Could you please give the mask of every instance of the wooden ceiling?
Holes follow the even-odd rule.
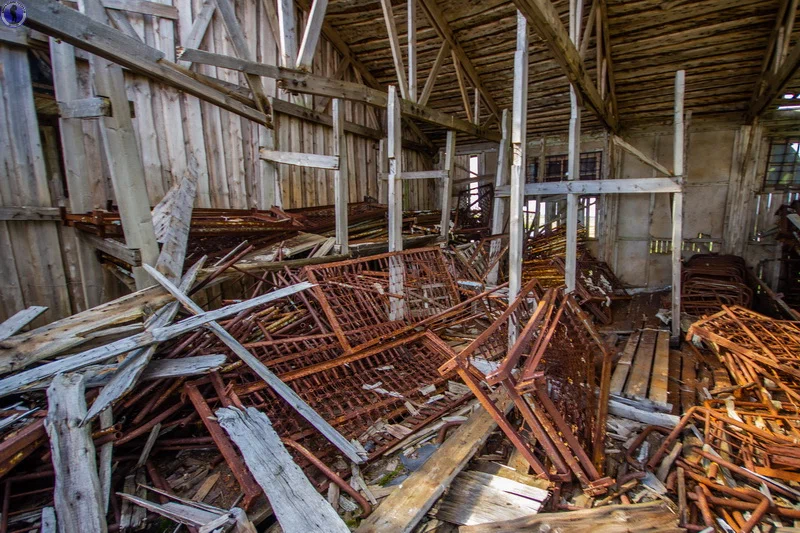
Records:
[[[770,33],[777,17],[780,0],[607,0],[610,39],[620,121],[623,127],[671,121],[674,74],[678,69],[686,69],[686,109],[691,110],[695,119],[707,117],[742,117],[753,94]],[[516,7],[508,0],[435,0],[446,20],[499,108],[511,108],[516,21]],[[387,32],[379,0],[331,0],[326,17],[376,78],[385,86],[396,82]],[[530,42],[529,135],[563,132],[568,128],[569,96],[567,80],[543,41],[532,31]],[[466,118],[453,64],[448,56],[443,66],[429,103],[431,107]],[[433,64],[442,41],[419,8],[417,28],[420,91]],[[407,7],[405,1],[393,1],[393,8],[405,59]],[[595,44],[592,36],[585,62],[592,77],[596,80]],[[553,0],[564,25],[568,27],[568,0]],[[583,131],[599,128],[599,122],[588,109],[583,115]],[[488,118],[488,107],[482,103],[482,122]],[[442,132],[430,131],[431,139],[440,140]],[[592,1],[586,0],[584,9],[587,15]]]

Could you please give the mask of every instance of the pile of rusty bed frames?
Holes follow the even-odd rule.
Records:
[[[753,289],[747,284],[748,274],[744,260],[740,257],[732,255],[696,254],[683,265],[681,273],[682,282],[681,299],[682,311],[694,316],[701,316],[716,313],[722,305],[735,305],[745,307],[750,307],[753,300]]]
[[[721,306],[723,310],[690,326],[687,339],[702,340],[722,362],[733,380],[733,385],[723,390],[712,391],[716,397],[688,410],[674,429],[651,426],[644,431],[628,450],[627,459],[633,466],[654,471],[669,491],[677,495],[682,526],[695,531],[711,527],[748,533],[760,524],[764,527],[800,521],[800,491],[796,488],[800,480],[800,347],[800,323],[776,320],[740,307]],[[653,430],[667,435],[653,455],[640,463],[634,457],[639,447]]]
[[[463,385],[454,386],[455,372],[440,373],[438,369],[479,334],[497,349],[482,351],[485,365],[506,355],[508,332],[483,331],[509,307],[498,294],[504,285],[480,293],[457,288],[439,248],[425,248],[305,267],[299,270],[244,270],[219,266],[214,272],[218,285],[206,285],[196,299],[214,304],[250,299],[307,280],[314,286],[218,321],[223,328],[372,462],[422,426],[437,419],[469,399]],[[115,494],[128,479],[169,492],[175,489],[167,476],[177,456],[188,452],[212,454],[203,464],[217,465],[224,460],[233,475],[227,495],[243,494],[242,506],[249,509],[262,495],[236,447],[212,415],[220,406],[256,407],[268,417],[297,462],[320,490],[335,482],[369,513],[369,503],[344,480],[352,471],[337,448],[297,412],[229,348],[207,329],[196,329],[159,344],[153,362],[212,356],[225,359],[204,375],[150,378],[114,405],[114,426],[94,431],[96,445],[113,442],[116,467],[112,480],[111,511],[119,519],[124,504]],[[27,418],[4,431],[6,437],[0,445],[0,471],[5,509],[18,509],[15,502],[30,504],[17,512],[3,513],[2,533],[23,528],[27,518],[40,516],[41,507],[52,504],[53,475],[42,418],[32,395],[18,406],[2,412],[4,421],[22,412]],[[138,469],[144,448],[150,454]],[[90,403],[95,398],[95,388],[86,395]]]
[[[508,235],[496,235],[482,238],[478,241],[457,245],[452,245],[445,251],[450,261],[450,270],[457,281],[470,281],[480,284],[486,284],[493,272],[495,277],[495,282],[504,280],[507,270],[508,244]]]
[[[443,375],[456,371],[470,388],[506,435],[538,475],[553,482],[556,490],[553,500],[557,502],[563,484],[577,480],[588,495],[603,494],[614,481],[601,475],[604,453],[604,442],[610,374],[610,353],[575,300],[560,289],[544,289],[534,280],[527,283],[516,299],[482,334],[440,368]],[[498,351],[498,344],[508,343],[509,327],[512,335],[521,328],[515,342],[498,366],[485,372],[475,363],[475,359],[486,359]],[[599,397],[596,397],[595,363],[598,359],[602,367]],[[502,387],[494,396],[480,387],[481,381]],[[510,401],[521,417],[521,422],[508,417],[506,407]]]

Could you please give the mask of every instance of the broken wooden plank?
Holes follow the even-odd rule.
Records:
[[[348,533],[349,529],[335,511],[311,483],[286,449],[265,414],[249,406],[245,411],[234,408],[221,408],[215,412],[219,422],[239,448],[250,471],[269,499],[272,508],[282,528],[285,533],[306,533],[310,532],[331,533],[337,532]]]
[[[249,300],[190,317],[174,325],[157,328],[96,348],[22,372],[0,380],[0,397],[29,389],[32,384],[60,373],[73,371],[87,366],[105,361],[114,357],[151,344],[168,340],[193,330],[205,324],[290,295],[312,287],[312,283],[302,282]]]
[[[169,203],[169,209],[161,219],[160,224],[164,227],[163,238],[159,240],[162,244],[155,267],[170,280],[176,282],[181,279],[189,236],[192,212],[197,192],[197,183],[195,178],[187,175],[178,183]]]
[[[623,403],[612,398],[609,401],[609,413],[621,417],[651,425],[658,425],[670,428],[675,427],[681,419],[677,416],[665,413],[647,411],[637,407]]]
[[[23,221],[36,220],[34,221],[46,220],[61,221],[61,216],[60,209],[57,207],[19,206],[2,206],[0,209],[0,221]]]
[[[624,390],[624,395],[628,397],[636,399],[641,398],[646,398],[649,384],[657,333],[655,330],[647,329],[642,332],[641,339],[635,355],[628,380]]]
[[[297,393],[273,373],[257,358],[253,355],[216,322],[210,321],[207,326],[246,364],[280,396],[334,445],[348,457],[357,464],[363,463],[366,458],[346,439],[305,402]],[[149,265],[145,265],[146,271],[159,283],[165,288],[188,310],[200,317],[204,313],[198,305]]]
[[[611,380],[610,389],[610,394],[621,394],[626,382],[637,347],[639,343],[641,332],[632,333],[627,342],[623,353],[616,366]]]
[[[32,306],[18,312],[0,324],[0,341],[5,340],[19,331],[47,310],[49,308],[42,306]]]
[[[478,408],[466,422],[451,435],[420,469],[415,472],[375,510],[357,529],[357,533],[378,533],[388,531],[400,533],[412,531],[417,524],[477,451],[482,447],[489,435],[498,426],[490,414],[482,408]],[[496,395],[494,400],[503,412],[508,412],[513,405],[503,388]]]
[[[48,506],[42,508],[40,533],[55,533],[57,532],[55,511],[53,507]]]
[[[107,529],[95,454],[95,449],[89,427],[75,423],[84,417],[86,410],[84,380],[80,374],[58,374],[47,392],[48,400],[48,413],[45,424],[50,441],[52,460],[55,476],[54,499],[59,531],[63,533],[106,533]]]
[[[669,364],[669,331],[659,331],[657,337],[651,379],[650,389],[648,393],[648,399],[656,403],[665,405],[669,403],[668,392]]]

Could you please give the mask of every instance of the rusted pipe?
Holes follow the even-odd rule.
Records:
[[[704,524],[708,527],[714,527],[714,522],[713,515],[708,504],[705,493],[703,490],[703,485],[697,485],[695,488],[695,492],[697,499],[697,504],[702,516]]]
[[[437,441],[440,445],[444,442],[447,433],[450,428],[463,424],[463,421],[447,421],[439,430],[437,436]]]
[[[355,500],[363,510],[362,517],[367,517],[372,512],[372,508],[370,504],[363,496],[323,463],[319,458],[315,456],[312,452],[295,441],[287,438],[280,439],[285,445],[289,446],[301,454],[322,472],[327,477]]]

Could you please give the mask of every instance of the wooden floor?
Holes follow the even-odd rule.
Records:
[[[669,338],[670,332],[666,330],[645,329],[634,333],[629,338],[622,355],[613,373],[610,390],[612,395],[619,396],[640,402],[650,403],[659,408],[671,412],[668,391],[669,361],[670,354],[669,345]]]

